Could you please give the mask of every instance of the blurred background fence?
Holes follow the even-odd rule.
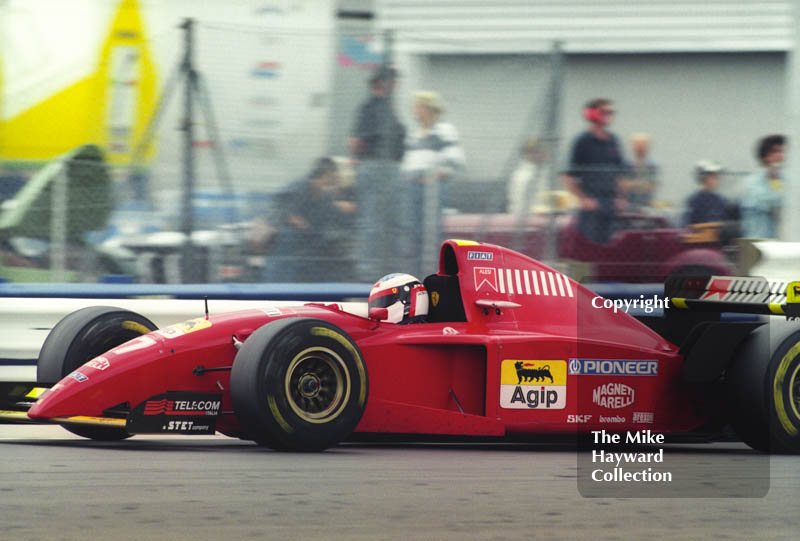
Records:
[[[448,18],[465,17],[465,7],[436,5],[428,20],[410,17],[413,2],[243,2],[223,17],[217,14],[224,4],[175,2],[166,8],[151,0],[79,3],[93,15],[94,46],[84,46],[88,76],[72,84],[59,75],[70,64],[60,56],[42,65],[50,48],[78,47],[39,36],[34,46],[19,28],[45,28],[40,21],[56,19],[64,8],[48,0],[35,7],[12,1],[0,5],[5,15],[0,84],[0,278],[17,281],[246,282],[373,282],[387,272],[433,273],[442,238],[463,237],[502,244],[547,261],[578,278],[653,282],[679,268],[723,272],[733,269],[740,214],[737,206],[749,173],[757,168],[752,149],[757,137],[780,130],[784,51],[779,43],[757,51],[700,50],[688,45],[678,54],[667,46],[632,51],[584,50],[556,33],[513,34],[493,29],[494,34],[462,36]],[[580,204],[559,178],[568,168],[572,140],[585,128],[580,113],[584,103],[595,96],[611,98],[619,113],[613,125],[626,163],[615,172],[628,205],[612,212],[612,236],[604,243],[589,242],[577,219]],[[726,199],[725,215],[699,220],[707,225],[689,227],[687,201],[700,187],[697,163],[716,159],[717,192]],[[782,28],[787,13],[777,2],[765,7],[772,24]],[[633,141],[647,141],[653,149],[636,162]],[[734,70],[741,74],[736,91],[718,83]],[[659,85],[678,70],[682,79]],[[769,100],[756,80],[774,90]],[[720,114],[737,109],[739,121]]]

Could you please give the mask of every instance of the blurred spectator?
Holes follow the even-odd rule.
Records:
[[[777,238],[777,230],[783,195],[782,185],[783,181],[781,167],[784,159],[785,145],[785,137],[781,135],[771,135],[763,138],[758,143],[756,155],[760,163],[761,167],[747,178],[745,187],[741,200],[742,222],[742,236],[753,238]]]
[[[268,258],[264,281],[277,282],[352,281],[352,265],[346,244],[351,233],[341,226],[353,217],[356,205],[351,201],[341,199],[341,180],[336,162],[332,158],[324,157],[317,160],[308,176],[294,183],[284,192],[276,196],[274,216],[271,221],[277,229]]]
[[[507,189],[507,212],[519,218],[528,212],[531,206],[537,199],[537,195],[543,187],[543,181],[547,179],[547,157],[544,145],[538,138],[532,137],[527,139],[521,149],[521,160],[512,174]]]
[[[446,197],[447,183],[464,167],[465,159],[456,128],[451,124],[441,120],[443,106],[437,93],[429,91],[417,91],[413,97],[413,114],[418,125],[416,130],[407,138],[405,155],[401,168],[402,178],[407,181],[408,207],[405,218],[410,228],[406,250],[409,256],[410,273],[418,275],[428,274],[435,269],[423,267],[436,265],[441,238],[440,229],[442,208]]]
[[[589,240],[599,243],[608,243],[613,231],[615,211],[627,209],[627,201],[620,197],[619,179],[624,167],[623,157],[616,136],[607,129],[611,124],[615,110],[611,101],[604,98],[597,98],[587,103],[582,113],[589,124],[588,129],[573,141],[568,172],[562,177],[569,190],[580,200],[579,231]]]
[[[715,222],[725,222],[729,215],[729,207],[727,201],[717,193],[719,186],[722,167],[718,164],[710,160],[701,160],[696,166],[695,171],[697,180],[701,185],[699,189],[687,199],[686,225]]]
[[[657,185],[657,165],[650,159],[651,140],[650,135],[643,133],[636,133],[631,136],[630,141],[632,160],[626,164],[626,178],[623,184],[625,195],[631,210],[639,210],[650,205]]]
[[[357,232],[358,262],[358,276],[360,280],[368,281],[387,273],[392,264],[392,256],[398,252],[397,232],[402,226],[400,208],[396,200],[398,165],[404,154],[405,129],[395,115],[391,99],[396,83],[396,70],[383,64],[373,74],[370,80],[370,96],[359,108],[349,143],[352,156],[357,161],[356,172],[356,187],[359,210]]]

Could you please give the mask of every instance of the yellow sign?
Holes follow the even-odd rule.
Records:
[[[156,67],[150,48],[152,41],[147,35],[138,0],[121,0],[110,22],[110,26],[104,40],[89,38],[90,42],[102,42],[94,71],[52,91],[48,96],[26,109],[16,112],[8,118],[0,118],[1,137],[0,158],[17,160],[47,160],[87,143],[98,144],[106,150],[106,159],[113,164],[128,164],[133,156],[134,148],[140,143],[150,119],[155,110],[157,97]],[[153,153],[153,146],[149,143],[138,158],[149,158]]]
[[[501,385],[567,385],[567,362],[563,360],[517,360],[507,359],[502,361],[501,370]]]
[[[786,292],[787,303],[800,303],[800,281],[793,281],[788,284]]]
[[[201,317],[202,318],[197,318],[180,323],[173,326],[185,333],[189,333],[208,328],[212,325],[210,321],[206,319]]]

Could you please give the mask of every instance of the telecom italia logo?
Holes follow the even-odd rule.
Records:
[[[658,360],[620,360],[598,359],[579,359],[573,358],[569,360],[568,369],[570,375],[606,375],[629,376],[656,376],[658,372]]]

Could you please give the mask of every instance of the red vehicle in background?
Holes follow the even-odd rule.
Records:
[[[507,246],[536,259],[549,260],[547,242],[552,233],[556,239],[553,254],[559,260],[591,264],[588,278],[592,281],[613,281],[631,283],[662,283],[670,274],[697,275],[735,275],[735,269],[727,256],[719,235],[722,224],[702,224],[689,230],[673,227],[665,217],[640,214],[625,214],[617,217],[617,230],[608,244],[598,244],[586,239],[578,230],[576,216],[560,213],[553,216],[543,214],[530,216],[520,224],[517,218],[509,214],[462,214],[448,215],[443,218],[443,236],[448,237],[475,238],[486,242]]]

